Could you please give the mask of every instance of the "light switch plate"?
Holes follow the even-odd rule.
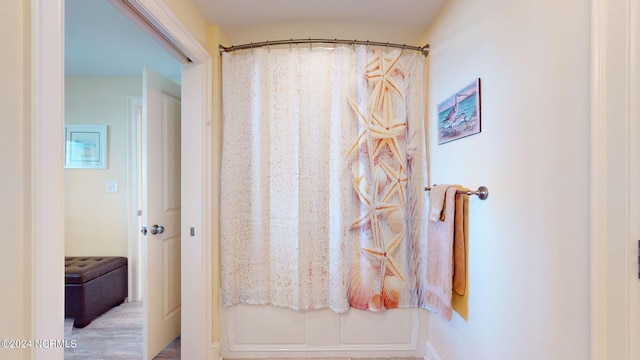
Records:
[[[118,181],[116,180],[107,180],[105,183],[105,192],[110,193],[117,193],[118,191]]]

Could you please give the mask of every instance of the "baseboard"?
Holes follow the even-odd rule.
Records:
[[[439,354],[434,347],[428,340],[426,343],[426,350],[424,358],[424,360],[442,360],[441,356]]]

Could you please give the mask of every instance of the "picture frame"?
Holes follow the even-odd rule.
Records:
[[[478,78],[442,102],[437,106],[438,116],[438,145],[472,135],[476,134],[481,132],[481,101],[480,78]]]
[[[65,168],[76,169],[107,169],[107,125],[65,125]]]

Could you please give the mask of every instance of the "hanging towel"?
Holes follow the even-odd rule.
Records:
[[[454,262],[453,285],[453,291],[462,296],[466,293],[466,265],[465,246],[464,223],[464,196],[456,193],[455,198],[454,232],[453,252]]]
[[[444,220],[439,220],[435,221],[429,218],[428,226],[426,272],[426,291],[425,298],[426,304],[440,315],[444,320],[450,320],[452,315],[452,306],[451,301],[452,297],[454,266],[454,233],[456,196],[457,188],[452,186],[446,189],[444,201]]]
[[[446,190],[452,185],[433,185],[429,193],[429,219],[435,221],[442,220],[445,197]]]

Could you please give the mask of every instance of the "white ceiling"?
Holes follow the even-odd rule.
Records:
[[[395,43],[420,46],[425,44],[416,44],[446,0],[258,0],[191,0],[210,23],[217,25],[232,45],[245,43],[296,38],[304,38],[353,39]]]
[[[229,42],[227,46],[245,43],[296,38],[354,39],[422,46],[418,42],[446,0],[191,0],[209,23],[218,26]],[[65,0],[65,73],[71,76],[139,76],[145,64],[158,72],[174,79],[179,78],[180,64],[158,44],[105,0]]]

